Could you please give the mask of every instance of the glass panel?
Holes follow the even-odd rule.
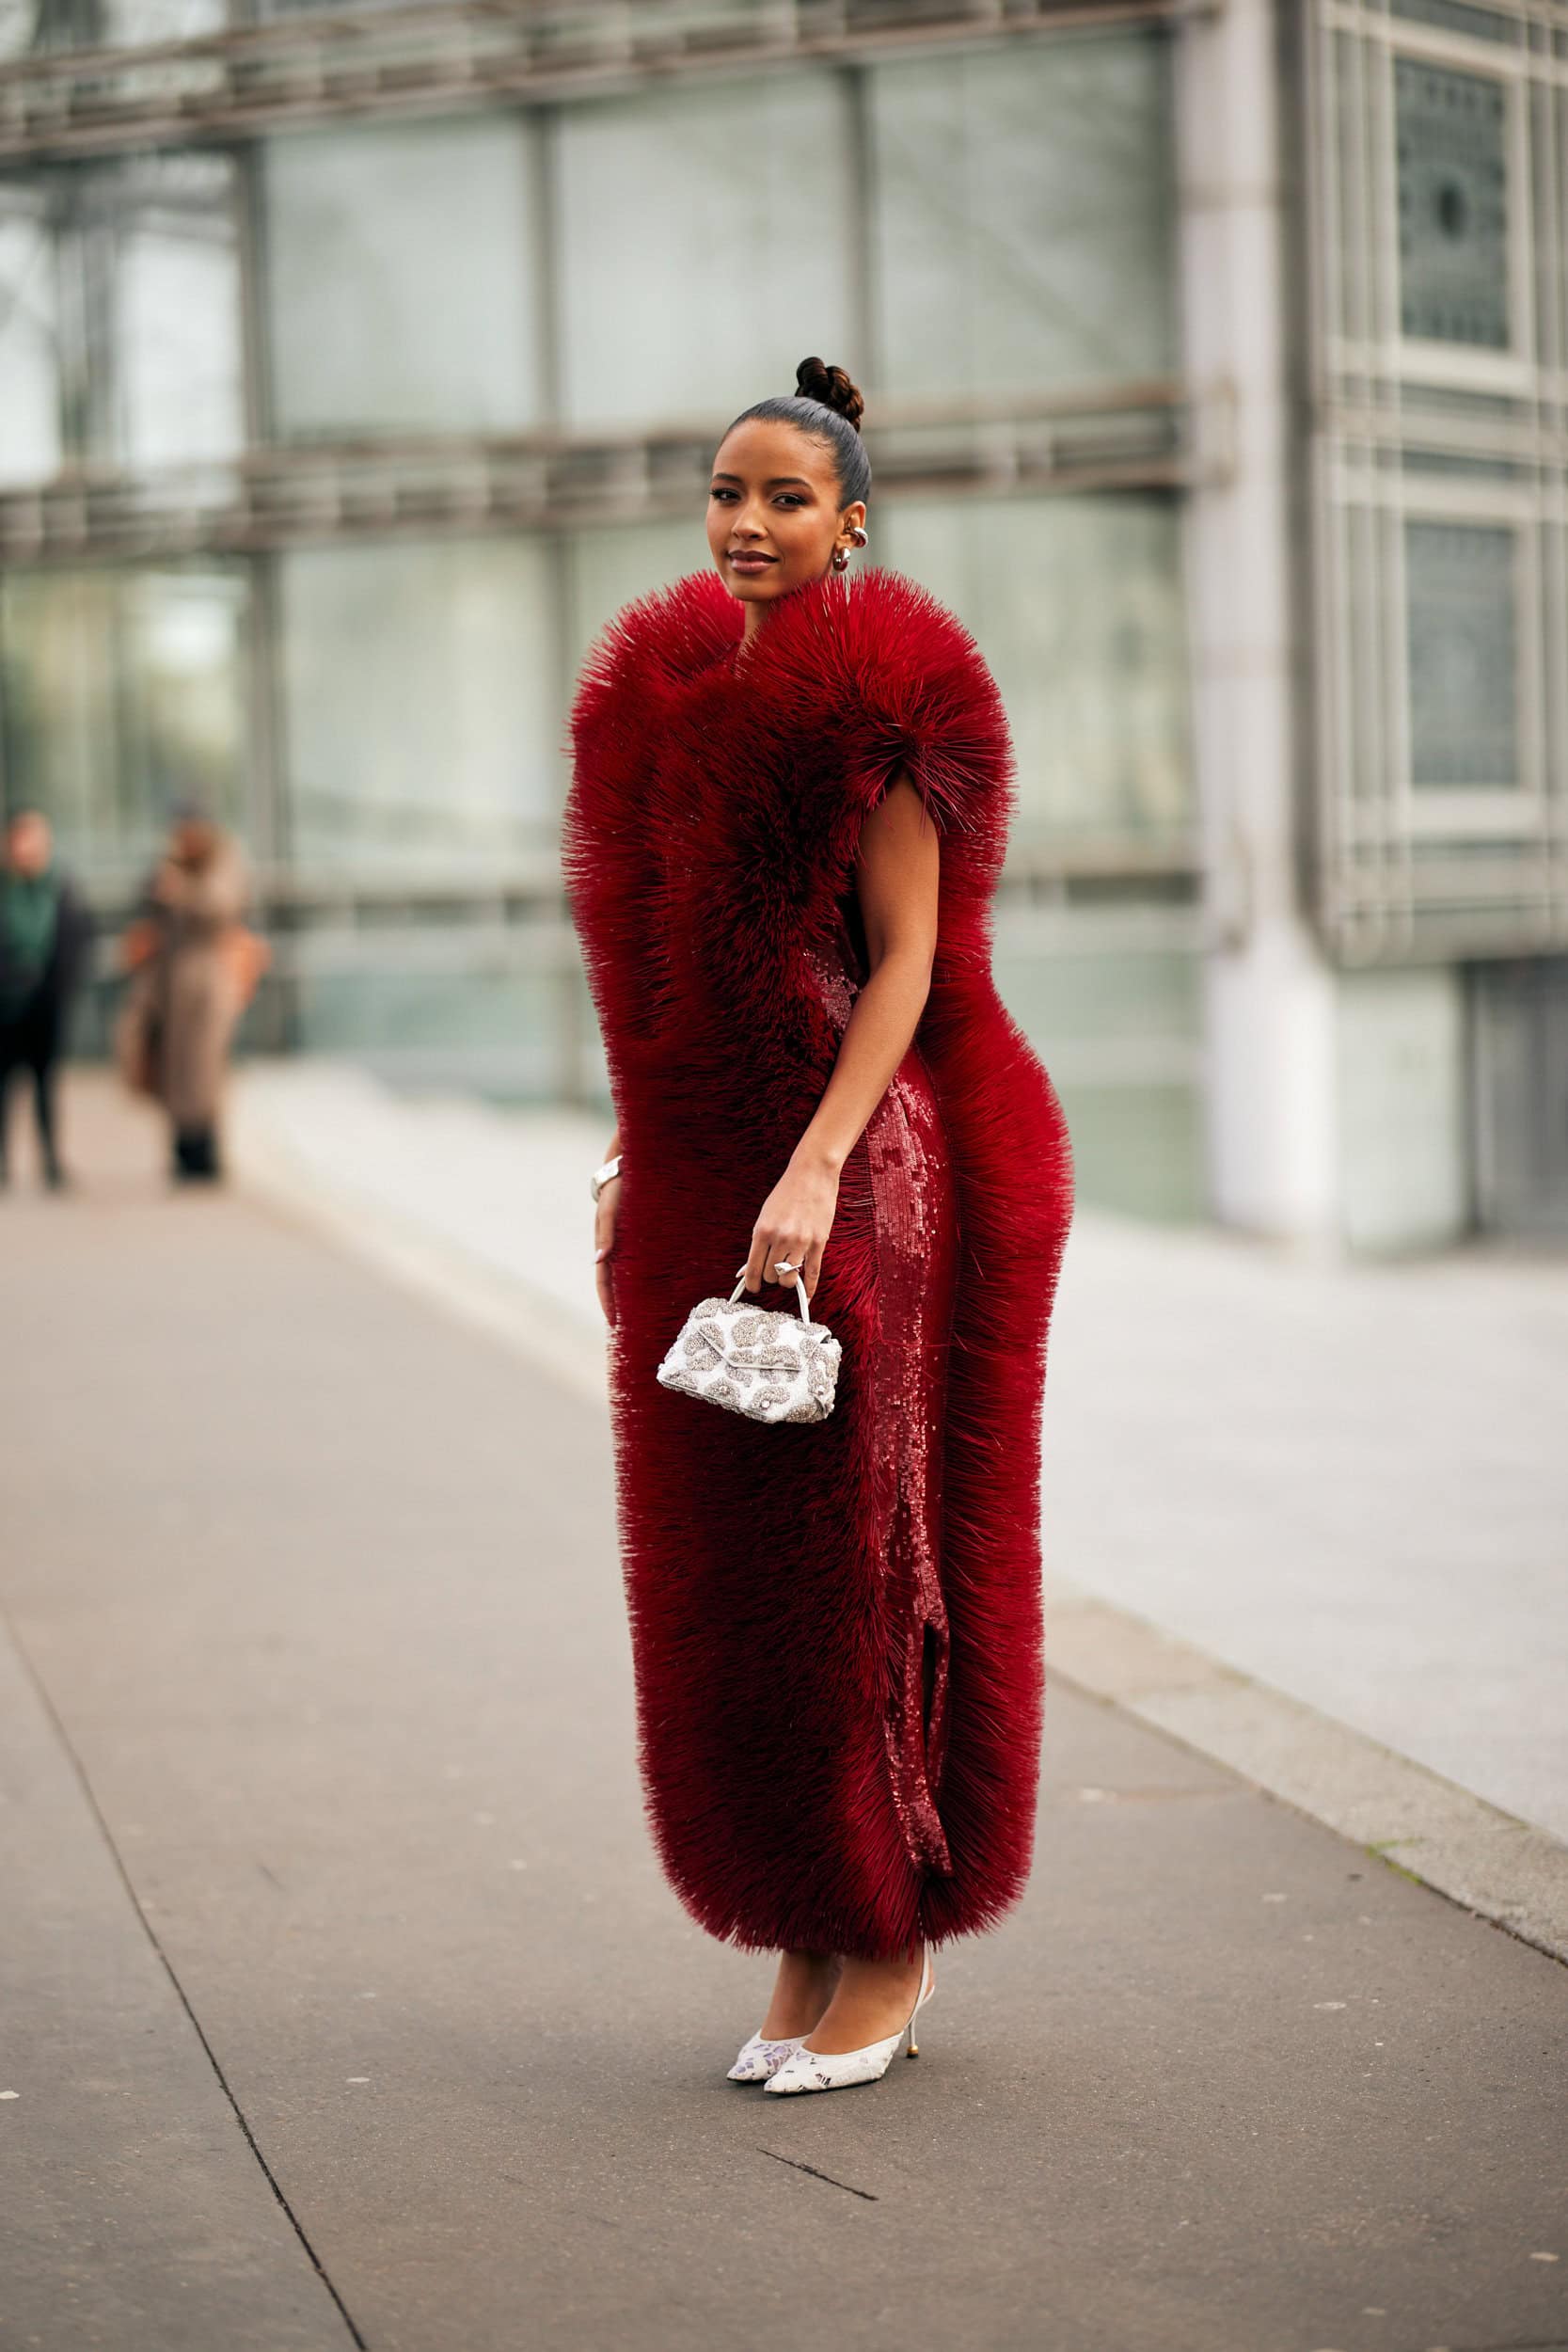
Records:
[[[1391,13],[1416,22],[1427,24],[1474,39],[1485,40],[1511,46],[1517,44],[1521,28],[1519,22],[1504,14],[1468,5],[1465,0],[1391,0]]]
[[[8,804],[33,801],[50,812],[65,855],[74,862],[93,863],[102,839],[113,840],[118,760],[115,721],[117,577],[105,570],[74,574],[64,571],[0,573],[0,713],[4,725],[4,761]]]
[[[1014,839],[1021,843],[1119,833],[1184,842],[1194,817],[1178,516],[1174,502],[1152,494],[1039,499],[901,501],[871,516],[879,558],[911,574],[949,604],[974,634],[1004,694],[1018,756],[1020,804]]]
[[[85,46],[128,46],[186,39],[224,28],[228,14],[226,0],[0,0],[0,57],[24,57],[38,52]]]
[[[116,204],[119,243],[114,287],[119,412],[116,454],[132,467],[197,463],[235,453],[244,446],[240,279],[234,214],[234,172],[227,159],[188,155],[138,161],[128,172]]]
[[[55,320],[55,289],[51,244],[42,218],[41,199],[31,199],[24,189],[7,190],[0,201],[0,486],[19,486],[49,480],[60,464],[59,374]]]
[[[334,129],[270,140],[263,148],[268,294],[277,431],[284,437],[334,437],[405,432],[504,432],[527,427],[541,415],[535,326],[534,220],[527,126],[519,117],[495,117]]]
[[[813,352],[855,370],[860,349],[848,301],[847,245],[853,198],[847,87],[840,75],[814,72],[581,104],[563,109],[559,125],[564,405],[574,424],[721,415],[723,421],[768,393],[793,391],[798,360]]]
[[[1411,519],[1404,532],[1411,741],[1411,781],[1416,787],[1514,787],[1518,781],[1516,539],[1511,528]]]
[[[138,469],[230,457],[244,444],[240,283],[234,210],[234,167],[226,157],[173,153],[53,171],[36,190],[10,183],[0,216],[0,482],[50,480],[68,456],[93,456]]]
[[[890,391],[955,395],[1140,376],[1174,365],[1174,199],[1165,46],[1158,37],[1140,35],[983,51],[877,68],[870,75],[881,385]]]
[[[627,602],[697,571],[712,568],[701,512],[690,521],[664,521],[641,525],[578,532],[570,538],[570,641],[568,650],[574,675],[600,629]]]
[[[497,1099],[522,1102],[558,1097],[562,1072],[561,985],[554,977],[526,972],[455,972],[396,968],[396,943],[388,942],[388,966],[372,971],[305,974],[297,992],[296,1036],[303,1050],[351,1057],[390,1080],[417,1087],[467,1085]]]
[[[114,47],[192,39],[224,28],[229,13],[227,0],[106,0],[103,12],[104,42]]]
[[[239,569],[220,573],[147,572],[125,575],[121,613],[122,841],[140,832],[145,838],[159,828],[171,802],[193,797],[205,800],[227,825],[245,827],[245,670],[249,575]]]
[[[1407,56],[1394,59],[1397,131],[1402,329],[1408,336],[1503,350],[1510,344],[1506,98],[1502,83],[1488,77],[1454,72]]]
[[[192,566],[151,570],[12,573],[0,581],[0,691],[8,797],[36,799],[54,815],[67,856],[101,873],[132,871],[153,853],[172,799],[201,795],[227,823],[245,823],[245,772],[248,579],[241,568]]]
[[[559,700],[555,645],[556,567],[550,542],[521,536],[301,549],[281,558],[281,660],[294,855],[302,866],[495,874],[510,859],[535,843],[560,805]]]

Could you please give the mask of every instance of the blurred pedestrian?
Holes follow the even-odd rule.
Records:
[[[708,569],[625,608],[588,658],[575,702],[562,861],[606,1048],[617,1124],[607,1162],[593,1172],[598,1293],[613,1330],[610,1390],[644,1784],[661,1860],[692,1917],[721,1940],[779,1955],[769,2006],[727,2073],[780,2097],[872,2082],[914,2036],[937,1944],[990,1927],[1021,1895],[1030,1865],[1042,1714],[1039,1427],[1046,1333],[1073,1201],[1070,1141],[1053,1086],[994,989],[990,907],[1006,840],[1013,757],[995,680],[959,621],[912,580],[885,569],[847,580],[871,487],[856,386],[815,355],[800,364],[796,392],[755,403],[724,434],[707,492]],[[795,1393],[812,1300],[844,1356],[843,1395]],[[758,1311],[721,1320],[735,1247]],[[781,1309],[760,1307],[768,1283],[787,1284]]]
[[[214,1181],[221,1175],[217,1120],[232,1035],[267,954],[244,921],[249,897],[248,876],[238,845],[200,806],[186,804],[176,810],[165,853],[148,882],[140,913],[126,933],[121,951],[133,976],[116,1038],[119,1066],[130,1086],[160,1102],[169,1120],[172,1173],[177,1181]]]
[[[55,1070],[64,1043],[71,1002],[79,981],[91,931],[89,915],[80,893],[55,858],[51,826],[42,812],[30,806],[13,810],[7,823],[0,865],[0,1185],[7,1181],[6,1134],[12,1077],[20,1071],[30,1073],[44,1183],[53,1190],[68,1182],[59,1152],[55,1100]]]

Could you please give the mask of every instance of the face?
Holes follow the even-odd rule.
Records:
[[[48,867],[52,853],[52,834],[47,820],[39,813],[29,812],[16,818],[8,828],[6,838],[7,860],[12,870],[20,876],[30,878],[42,874]]]
[[[842,505],[832,449],[788,422],[752,419],[732,428],[716,453],[707,507],[707,540],[719,572],[731,593],[745,603],[765,606],[827,571],[836,547],[848,547],[852,529],[865,521],[864,502]]]
[[[172,854],[181,862],[198,866],[211,855],[215,843],[214,830],[209,821],[198,818],[181,819],[173,829],[171,838]]]

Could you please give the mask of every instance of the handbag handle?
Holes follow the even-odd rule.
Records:
[[[811,1322],[807,1295],[804,1289],[803,1277],[798,1273],[795,1278],[800,1316],[803,1323],[809,1326]],[[746,1269],[744,1264],[738,1271],[738,1278],[728,1303],[735,1304],[743,1286]]]

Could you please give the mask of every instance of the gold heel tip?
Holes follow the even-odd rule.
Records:
[[[906,2055],[909,2059],[915,2059],[920,2056],[918,2044],[911,2042],[908,2047]]]

